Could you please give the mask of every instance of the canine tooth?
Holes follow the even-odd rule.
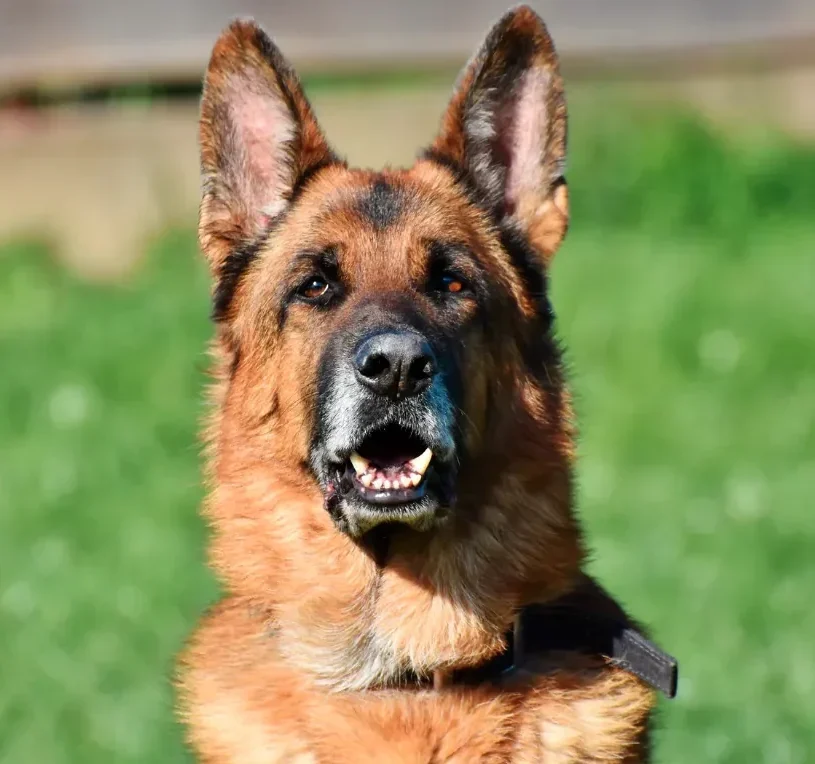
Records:
[[[357,475],[361,475],[367,472],[370,466],[369,461],[354,451],[350,456],[350,461]]]
[[[366,473],[359,476],[360,482],[366,487],[370,487],[373,481],[374,477],[372,473]]]
[[[411,486],[412,482],[411,477],[404,474],[400,476],[399,480],[403,488],[407,488]]]
[[[423,475],[427,469],[431,461],[433,454],[432,450],[428,448],[420,455],[408,462],[412,469],[414,471],[420,475]]]
[[[382,489],[384,481],[384,479],[380,477],[376,477],[376,478],[372,480],[372,485],[374,489],[378,490]]]
[[[412,473],[409,478],[410,482],[414,487],[419,485],[422,480],[422,476],[416,473]]]

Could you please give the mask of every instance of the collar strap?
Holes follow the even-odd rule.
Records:
[[[676,696],[678,677],[678,662],[649,641],[611,597],[592,580],[587,578],[573,592],[551,603],[527,605],[516,617],[514,627],[507,635],[507,649],[484,665],[454,672],[451,678],[454,683],[472,684],[488,681],[521,667],[535,672],[535,660],[554,652],[568,652],[602,657],[633,674],[671,699]]]
[[[677,690],[678,666],[677,660],[660,649],[629,622],[618,620],[601,615],[579,611],[571,612],[559,610],[557,606],[533,605],[524,609],[517,617],[513,631],[513,667],[522,666],[533,656],[558,651],[568,651],[601,656],[633,674],[669,698],[674,698]]]

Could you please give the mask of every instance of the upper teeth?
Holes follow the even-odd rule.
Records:
[[[422,454],[407,462],[406,466],[409,468],[409,472],[420,477],[424,475],[433,457],[433,451],[428,447]],[[350,461],[357,475],[361,478],[362,476],[376,471],[376,467],[355,451],[350,456]],[[413,485],[417,485],[419,481],[414,481]]]
[[[357,475],[361,475],[367,472],[370,466],[370,462],[354,451],[350,456],[350,460]]]
[[[431,449],[427,448],[423,453],[408,462],[408,463],[414,472],[420,475],[424,475],[431,461],[433,454]]]

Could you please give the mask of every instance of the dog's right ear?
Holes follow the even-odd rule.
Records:
[[[271,222],[284,210],[299,182],[316,168],[337,160],[323,136],[294,71],[268,36],[253,21],[234,21],[221,35],[214,47],[204,81],[200,121],[200,143],[203,192],[199,222],[199,240],[214,274],[218,275],[230,254],[239,248],[250,246],[266,233]]]

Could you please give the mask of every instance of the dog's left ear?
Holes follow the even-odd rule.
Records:
[[[496,215],[519,225],[547,264],[564,237],[568,226],[568,198],[564,175],[567,123],[565,96],[554,46],[543,22],[531,8],[523,5],[506,14],[492,29],[480,50],[463,72],[443,120],[440,133],[431,148],[431,154],[453,163],[465,172]]]

